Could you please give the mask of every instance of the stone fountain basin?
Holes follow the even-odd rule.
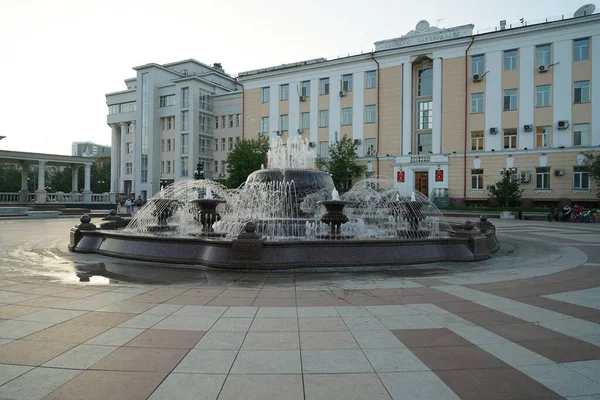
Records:
[[[109,231],[92,230],[88,231],[78,231],[77,235],[71,235],[70,249],[75,252],[97,254],[127,259],[188,265],[186,269],[195,266],[234,269],[267,269],[333,267],[348,267],[419,264],[446,261],[454,262],[475,261],[489,258],[492,252],[497,250],[497,242],[493,232],[479,234],[475,240],[471,237],[457,237],[417,239],[329,240],[266,241],[261,239],[243,238],[230,240],[196,237],[191,238],[179,237],[161,237]]]

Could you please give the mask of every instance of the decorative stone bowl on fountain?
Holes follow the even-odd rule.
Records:
[[[329,225],[330,227],[330,231],[329,235],[321,235],[320,238],[337,239],[341,239],[341,225],[347,223],[349,219],[343,212],[343,209],[345,205],[349,204],[349,202],[341,200],[340,199],[338,191],[334,188],[332,192],[332,199],[319,201],[318,204],[323,205],[326,210],[325,214],[321,217],[321,221]]]
[[[220,216],[217,212],[216,209],[219,204],[225,203],[225,200],[213,198],[212,191],[208,187],[205,198],[191,200],[190,203],[194,205],[198,209],[198,213],[194,215],[194,219],[202,224],[202,236],[224,236],[221,234],[215,233],[213,227],[214,223],[220,220]]]

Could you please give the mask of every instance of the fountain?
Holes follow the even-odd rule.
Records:
[[[296,137],[284,143],[276,137],[268,153],[268,166],[252,173],[241,187],[232,191],[209,179],[178,181],[162,189],[130,221],[125,229],[98,229],[88,221],[72,229],[70,247],[72,251],[95,253],[125,258],[226,268],[278,268],[392,265],[444,261],[469,261],[487,258],[498,248],[493,225],[486,221],[482,231],[473,225],[452,227],[428,198],[417,192],[399,191],[392,179],[374,178],[362,180],[341,196],[335,188],[330,175],[315,168],[315,156],[307,141]]]

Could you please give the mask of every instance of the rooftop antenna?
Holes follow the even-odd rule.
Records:
[[[437,19],[436,26],[437,27],[439,27],[439,23],[444,20],[442,17],[441,19]]]
[[[594,4],[587,4],[577,9],[578,10],[574,13],[574,17],[580,17],[590,15],[594,12],[596,8]]]
[[[520,18],[519,20],[522,26],[525,26],[524,18]]]

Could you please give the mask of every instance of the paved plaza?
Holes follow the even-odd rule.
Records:
[[[581,224],[494,220],[501,248],[493,258],[479,263],[439,263],[410,267],[320,270],[268,271],[175,270],[161,265],[113,259],[101,256],[70,253],[67,249],[68,232],[78,219],[0,220],[0,399],[222,399],[372,399],[600,399],[600,224]],[[88,282],[80,282],[74,273],[78,267],[101,271]]]

